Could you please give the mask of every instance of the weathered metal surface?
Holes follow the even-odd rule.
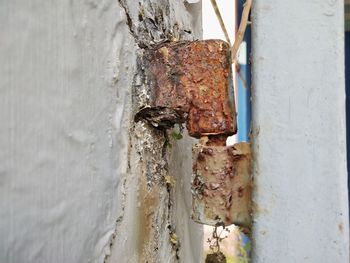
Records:
[[[231,74],[230,47],[226,42],[219,40],[207,40],[205,41],[184,41],[164,43],[152,49],[145,50],[143,60],[144,83],[146,87],[145,102],[135,117],[136,121],[141,118],[147,120],[154,126],[167,129],[177,123],[185,122],[190,136],[202,139],[200,144],[193,148],[194,168],[194,175],[192,187],[193,201],[193,219],[200,223],[211,225],[228,225],[233,224],[250,227],[251,182],[250,173],[250,152],[248,144],[242,143],[231,146],[226,146],[227,137],[236,133],[236,121]]]
[[[149,105],[140,111],[137,116],[141,116],[149,120],[156,126],[163,126],[162,121],[166,123],[166,126],[187,120],[187,128],[190,136],[198,138],[204,135],[215,135],[220,134],[231,135],[236,133],[236,121],[231,74],[230,49],[229,45],[225,42],[220,40],[207,40],[203,41],[183,41],[167,43],[162,44],[153,49],[145,51],[144,57],[145,69],[144,67],[146,81],[148,86]],[[158,117],[157,113],[162,116]]]
[[[250,227],[251,223],[251,175],[250,171],[251,159],[250,147],[248,143],[239,143],[231,146],[197,145],[193,147],[193,161],[192,204],[193,206],[192,217],[195,221],[200,223],[214,226],[235,224],[239,226]]]

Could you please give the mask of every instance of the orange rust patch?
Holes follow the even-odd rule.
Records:
[[[159,187],[156,185],[152,186],[151,190],[148,189],[146,179],[142,178],[139,185],[139,193],[138,197],[139,207],[139,221],[138,225],[139,231],[138,247],[140,258],[140,262],[147,262],[147,260],[152,259],[152,253],[154,253],[154,249],[151,247],[154,243],[154,230],[152,226],[153,218],[159,204]]]
[[[344,231],[344,227],[343,223],[339,223],[338,225],[338,229],[342,234]]]
[[[206,40],[204,41],[183,41],[167,43],[163,44],[145,52],[145,71],[150,91],[150,108],[168,108],[175,111],[185,117],[183,118],[176,118],[172,121],[175,123],[187,119],[187,126],[190,136],[198,138],[204,135],[213,135],[224,134],[228,136],[236,133],[236,128],[235,109],[231,93],[233,94],[231,75],[230,48],[226,42],[219,40]]]

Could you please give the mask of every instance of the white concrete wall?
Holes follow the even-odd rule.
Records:
[[[255,190],[255,215],[253,232],[254,248],[253,262],[284,263],[306,262],[323,263],[335,262],[344,263],[349,262],[349,235],[347,189],[345,126],[344,50],[343,9],[343,1],[305,1],[255,0],[252,14],[253,28],[253,85],[252,89],[253,125],[253,146],[255,158],[254,172]]]
[[[131,93],[136,69],[136,54],[139,42],[130,32],[126,12],[130,10],[135,29],[139,27],[135,19],[142,5],[147,12],[144,16],[154,16],[154,12],[163,12],[157,5],[169,6],[169,18],[162,28],[173,32],[176,21],[178,38],[183,38],[183,29],[192,30],[188,38],[200,37],[200,13],[197,8],[180,2],[170,4],[166,1],[133,1],[126,4],[122,1],[107,0],[99,1],[30,1],[11,0],[0,2],[0,231],[0,262],[13,263],[32,262],[59,263],[102,262],[108,258],[110,262],[139,262],[139,255],[143,253],[125,245],[126,240],[142,248],[142,242],[159,242],[162,246],[153,258],[155,262],[166,259],[168,263],[176,260],[170,244],[167,226],[163,225],[162,239],[153,240],[153,236],[142,240],[142,229],[130,229],[137,221],[137,201],[138,183],[144,175],[137,167],[144,165],[142,158],[155,159],[162,155],[153,151],[147,158],[141,155],[144,146],[140,145],[138,153],[131,149],[131,142],[136,144],[148,138],[141,137],[155,132],[146,127],[144,133],[133,133],[132,98]],[[165,200],[165,193],[160,200],[164,202],[160,208],[168,207],[166,201],[180,199],[168,220],[176,232],[181,246],[178,253],[184,262],[195,262],[201,252],[200,228],[190,227],[189,216],[189,196],[183,195],[181,189]],[[190,174],[186,174],[178,167],[190,168],[190,158],[182,154],[190,149],[191,143],[188,139],[173,147],[179,151],[169,154],[178,164],[176,175],[178,182],[189,181]],[[143,25],[149,34],[161,29],[147,28],[153,23]],[[113,257],[123,250],[123,258]],[[153,37],[155,42],[168,36]],[[143,34],[144,42],[151,43]],[[162,143],[159,138],[154,137],[158,144]],[[126,218],[125,211],[131,211]],[[122,224],[124,228],[117,228]]]

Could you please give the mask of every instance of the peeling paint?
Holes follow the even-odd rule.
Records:
[[[126,262],[182,262],[186,257],[186,262],[197,262],[201,259],[202,243],[197,241],[201,239],[201,228],[189,222],[190,213],[187,209],[190,202],[190,196],[175,205],[175,200],[185,197],[177,191],[179,182],[187,180],[185,171],[191,168],[191,163],[189,159],[185,159],[180,153],[189,151],[192,143],[186,135],[180,142],[172,142],[172,149],[168,148],[168,134],[166,129],[173,125],[167,125],[166,119],[158,120],[154,117],[154,112],[150,111],[141,118],[136,117],[136,122],[131,122],[132,128],[130,132],[131,143],[129,149],[129,156],[130,170],[126,178],[126,196],[122,219],[119,223],[107,262],[120,262],[121,257]],[[135,52],[136,56],[133,67],[134,75],[132,86],[132,115],[136,113],[141,105],[150,99],[147,90],[147,80],[145,76],[145,65],[142,57],[146,49],[165,41],[169,41],[175,39],[193,39],[194,35],[187,33],[188,29],[192,32],[200,32],[191,24],[201,17],[193,19],[183,3],[167,1],[130,1],[120,0],[119,3],[125,12],[126,24],[135,42],[138,47]],[[158,107],[157,112],[165,111],[162,116],[169,116],[176,113]],[[181,167],[174,168],[172,164],[181,163]],[[155,120],[149,123],[144,119]],[[156,126],[156,122],[164,124]],[[175,114],[172,118],[179,118]],[[179,148],[178,153],[173,150]],[[195,246],[195,250],[188,249]]]

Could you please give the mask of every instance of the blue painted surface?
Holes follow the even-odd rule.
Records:
[[[251,40],[251,28],[252,27],[248,26],[245,33],[244,40],[247,44],[246,49],[246,64],[240,64],[240,73],[237,77],[237,114],[237,119],[238,133],[237,131],[238,142],[248,142],[250,141],[251,115],[251,69],[250,62]],[[246,0],[237,0],[237,10],[238,18],[237,22],[241,20],[241,16],[243,9],[243,5]],[[249,237],[242,233],[242,237],[243,245],[246,246],[250,242]],[[247,249],[247,254],[250,259],[251,250]]]
[[[251,39],[251,29],[248,25],[244,38],[244,40],[247,44],[247,65],[240,64],[240,72],[243,77],[244,81],[238,76],[237,87],[237,108],[238,116],[237,114],[238,136],[238,142],[244,141],[249,142],[250,127],[251,119],[251,105],[250,101],[251,93],[251,74],[250,61]],[[238,0],[237,11],[238,17],[238,21],[240,21],[243,8],[243,3],[246,2],[242,0]]]
[[[350,168],[350,161],[349,163],[350,157],[350,32],[345,32],[345,73],[346,93],[346,99],[346,124],[347,144],[347,160],[348,160],[347,164],[348,170],[348,174],[349,174]],[[348,177],[348,187],[350,190],[350,183],[349,176]],[[349,204],[350,202],[350,195],[349,197]],[[349,216],[350,218],[350,214],[349,212]]]

